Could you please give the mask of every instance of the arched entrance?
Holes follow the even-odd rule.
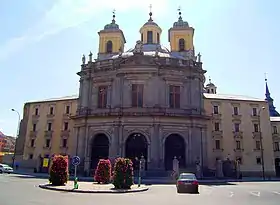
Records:
[[[99,134],[95,135],[92,141],[91,158],[91,169],[96,169],[97,165],[99,161],[99,159],[108,159],[109,153],[109,141],[108,137],[104,134]]]
[[[165,153],[164,157],[165,161],[165,169],[168,170],[172,170],[173,168],[173,160],[175,156],[176,156],[179,161],[179,167],[181,168],[185,168],[186,163],[185,150],[185,142],[183,137],[177,134],[172,134],[168,136],[165,141]]]
[[[135,170],[139,170],[139,161],[142,155],[144,157],[146,161],[146,165],[147,165],[148,146],[147,140],[145,136],[143,134],[139,133],[134,133],[130,135],[129,136],[126,141],[125,146],[125,155],[126,157],[131,159],[133,163],[133,166]],[[147,166],[145,166],[146,167],[147,169]]]

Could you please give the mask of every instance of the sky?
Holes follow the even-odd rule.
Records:
[[[212,81],[218,88],[217,93],[248,95],[253,97],[264,98],[265,86],[264,77],[266,72],[270,90],[276,106],[280,109],[280,94],[277,90],[277,84],[280,74],[280,68],[278,64],[280,41],[279,13],[280,1],[276,0],[263,1],[259,0],[149,0],[136,1],[132,0],[105,0],[101,1],[89,0],[24,0],[18,0],[8,1],[0,0],[0,93],[1,97],[0,106],[0,130],[7,135],[15,136],[17,132],[18,115],[10,109],[18,111],[22,117],[24,102],[77,94],[79,87],[79,79],[76,74],[80,69],[82,54],[88,55],[90,51],[96,56],[98,48],[98,31],[112,21],[112,11],[116,9],[116,21],[124,33],[127,42],[125,46],[127,50],[134,47],[136,41],[140,39],[139,29],[148,19],[149,7],[152,3],[153,20],[164,30],[161,37],[163,46],[169,47],[168,36],[168,30],[178,18],[178,7],[181,7],[183,19],[187,21],[195,30],[195,37],[194,41],[196,53],[202,53],[203,68],[207,71],[206,76],[207,80],[211,76]]]

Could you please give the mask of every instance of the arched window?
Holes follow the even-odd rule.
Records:
[[[143,32],[141,35],[141,41],[143,42],[144,41]]]
[[[157,43],[160,44],[160,35],[161,34],[157,33]]]
[[[148,44],[152,44],[153,42],[153,32],[151,31],[147,31],[147,42]]]
[[[112,50],[113,47],[113,45],[112,41],[107,41],[106,46],[106,53],[112,53],[113,48]]]
[[[179,38],[179,51],[185,51],[185,40],[181,38],[180,40]]]

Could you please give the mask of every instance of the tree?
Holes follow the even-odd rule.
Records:
[[[65,185],[67,182],[69,177],[68,168],[68,156],[56,155],[52,158],[52,161],[49,172],[50,176],[49,175],[49,180],[52,185],[59,186]]]
[[[130,189],[133,184],[133,164],[131,160],[126,158],[117,158],[115,162],[114,169],[113,179],[113,183],[116,189]]]
[[[95,170],[94,179],[96,182],[105,184],[110,183],[111,179],[111,164],[110,160],[100,159],[98,165],[97,164],[97,169]]]

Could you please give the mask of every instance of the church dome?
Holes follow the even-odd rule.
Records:
[[[108,24],[104,26],[104,30],[119,30],[119,25],[115,23],[114,19],[112,22],[113,23]]]
[[[187,21],[183,21],[182,17],[180,16],[177,22],[174,22],[173,27],[174,28],[189,28],[189,25]]]
[[[174,22],[173,27],[173,28],[177,29],[175,28],[189,28],[189,25],[187,21],[183,21],[182,17],[182,13],[180,9],[178,9],[179,11],[179,17],[177,22]]]

